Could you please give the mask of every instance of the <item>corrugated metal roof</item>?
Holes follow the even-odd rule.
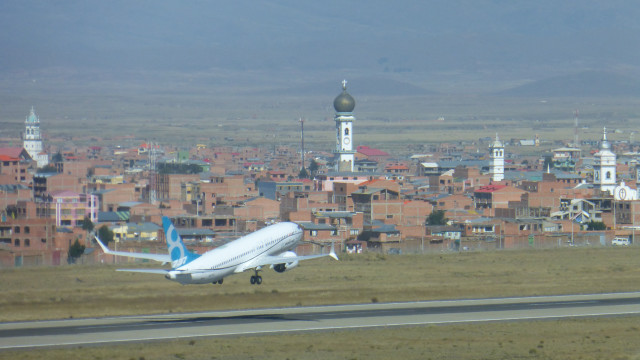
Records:
[[[326,212],[317,212],[315,213],[316,217],[321,216],[319,217],[337,218],[352,217],[356,214],[355,212],[343,211],[328,211]]]
[[[117,222],[128,221],[131,214],[127,211],[123,211],[117,212],[112,211],[110,212],[98,212],[98,222]]]
[[[204,228],[191,228],[187,229],[183,228],[178,228],[177,231],[180,236],[213,236],[217,233],[216,232],[210,229]]]
[[[317,224],[310,222],[296,222],[302,229],[307,230],[335,230],[335,227],[327,224]]]

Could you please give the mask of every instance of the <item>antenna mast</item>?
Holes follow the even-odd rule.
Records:
[[[580,148],[579,142],[578,135],[578,125],[579,127],[578,121],[579,111],[576,109],[574,112],[574,147]]]
[[[156,187],[157,175],[156,169],[157,161],[156,150],[156,146],[153,142],[149,142],[149,178],[150,176],[149,183],[150,187],[149,202],[154,205],[157,201]]]
[[[299,120],[299,121],[301,125],[301,157],[302,169],[305,169],[305,159],[304,140],[304,123],[305,119],[301,117]]]

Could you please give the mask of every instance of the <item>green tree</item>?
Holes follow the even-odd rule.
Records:
[[[57,168],[53,165],[47,165],[43,167],[37,169],[37,173],[57,173]]]
[[[314,160],[316,159],[312,159],[309,165],[309,172],[311,177],[314,177],[315,173],[318,171],[319,167],[318,163]]]
[[[82,223],[82,229],[88,232],[89,232],[93,231],[94,227],[94,225],[91,220],[88,216],[85,216]]]
[[[427,217],[426,222],[427,225],[446,225],[448,220],[445,216],[445,211],[443,210],[435,210]]]
[[[98,237],[103,244],[107,246],[108,243],[113,241],[114,236],[113,232],[109,229],[107,225],[104,225],[98,229]]]
[[[85,249],[85,246],[80,244],[78,239],[76,239],[73,245],[69,248],[68,253],[68,261],[70,264],[75,263],[77,259],[81,257],[84,253]]]
[[[543,170],[546,172],[547,169],[553,168],[552,163],[552,157],[549,155],[544,157]]]
[[[85,243],[90,243],[90,235],[94,228],[94,225],[91,220],[88,216],[85,216],[82,222],[82,228],[86,233],[86,239]]]
[[[594,220],[591,221],[587,223],[587,231],[595,231],[606,230],[606,224],[603,222],[592,221]]]
[[[302,168],[299,173],[298,176],[298,178],[302,179],[309,178],[309,175],[306,169],[304,168]]]
[[[59,150],[57,153],[52,156],[52,162],[55,163],[59,163],[63,162],[64,159],[63,156]]]

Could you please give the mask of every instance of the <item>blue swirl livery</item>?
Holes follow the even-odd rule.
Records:
[[[191,262],[199,257],[199,255],[192,252],[187,249],[177,231],[169,218],[165,216],[162,219],[168,251],[171,259],[172,268],[176,269]]]

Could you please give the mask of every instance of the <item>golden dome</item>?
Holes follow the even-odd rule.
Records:
[[[341,94],[337,96],[334,100],[334,107],[337,112],[343,113],[348,113],[353,111],[355,107],[355,101],[353,97],[346,91],[346,79],[342,83],[343,90]]]

